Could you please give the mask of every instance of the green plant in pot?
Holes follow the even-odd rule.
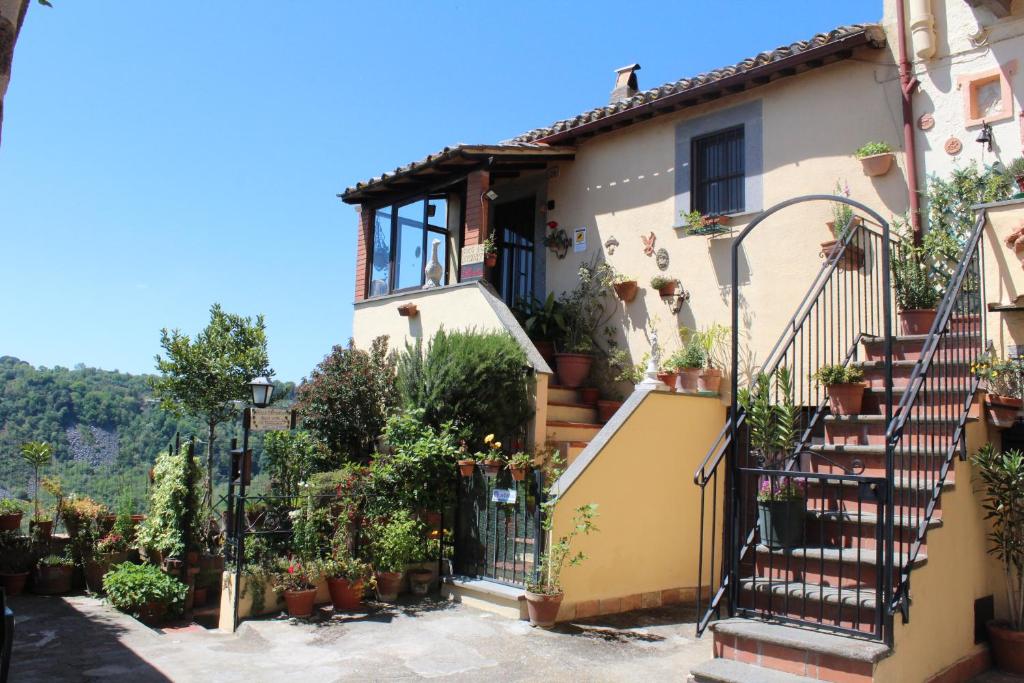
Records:
[[[389,518],[380,518],[373,521],[368,528],[368,537],[370,554],[375,572],[378,598],[385,602],[395,602],[401,589],[403,573],[409,563],[418,555],[423,537],[423,527],[421,522],[415,519],[405,509],[392,513]]]
[[[33,583],[33,591],[40,594],[55,595],[64,594],[70,592],[72,585],[72,580],[74,568],[74,561],[69,555],[50,554],[39,559],[36,564],[36,571]]]
[[[183,583],[152,565],[138,565],[123,562],[103,577],[103,588],[109,601],[115,608],[132,615],[144,622],[153,625],[161,623],[167,614],[179,611],[184,604],[188,589]]]
[[[1024,360],[1017,358],[1003,360],[991,354],[983,354],[971,366],[972,372],[984,382],[987,391],[985,397],[986,412],[989,422],[994,426],[1001,429],[1013,427],[1019,416],[1024,403]]]
[[[748,437],[752,452],[766,470],[784,470],[797,435],[797,419],[800,409],[794,404],[791,372],[785,367],[780,367],[773,374],[762,373],[757,376],[752,387],[745,387],[739,391],[738,401],[744,411],[749,432]],[[803,543],[806,512],[806,496],[804,490],[804,480],[790,476],[765,474],[758,480],[758,524],[761,543],[773,549],[796,547]]]
[[[0,531],[0,585],[9,597],[23,593],[30,572],[33,566],[33,548],[30,538],[21,534],[17,531]]]
[[[1007,619],[989,622],[987,626],[996,665],[1002,670],[1024,675],[1024,497],[1020,494],[1024,489],[1024,453],[1017,450],[999,452],[990,444],[985,444],[972,458],[976,476],[981,485],[984,497],[983,508],[990,525],[988,553],[999,560],[1003,569],[1008,608]]]
[[[366,585],[371,582],[372,574],[372,567],[367,563],[351,555],[346,548],[338,547],[332,555],[321,562],[322,572],[327,581],[328,588],[335,611],[354,611],[359,609]]]
[[[498,249],[495,241],[493,235],[489,235],[485,240],[483,244],[484,252],[484,260],[486,267],[492,268],[496,266],[498,258]]]
[[[814,374],[814,379],[823,387],[827,389],[832,414],[840,416],[860,414],[862,408],[865,390],[867,386],[864,381],[864,372],[860,367],[835,364],[822,366]]]
[[[667,361],[667,365],[676,371],[679,377],[678,386],[684,393],[694,393],[700,390],[700,374],[709,362],[703,346],[698,336],[686,328],[680,328],[680,335],[683,342],[683,347],[672,354]]]
[[[52,530],[53,519],[44,517],[39,504],[40,474],[40,469],[50,464],[53,456],[53,447],[45,442],[26,442],[21,445],[20,452],[22,459],[32,468],[34,486],[32,525],[38,526],[42,535],[48,538]]]
[[[1017,157],[1011,161],[1009,165],[1006,168],[1006,174],[1015,181],[1019,192],[1024,193],[1024,157]]]
[[[906,223],[894,220],[893,225],[899,239],[890,254],[890,263],[892,282],[903,335],[928,334],[935,319],[938,305],[942,298],[942,289],[935,281],[935,257],[931,242],[924,245],[916,245]]]
[[[520,303],[513,310],[523,328],[539,352],[553,369],[555,365],[555,342],[563,337],[567,327],[565,306],[551,291],[543,301],[535,298],[529,303]]]
[[[533,578],[526,582],[526,595],[529,617],[532,625],[543,628],[551,628],[556,622],[559,608],[564,598],[561,576],[567,562],[570,567],[578,566],[587,559],[582,551],[572,552],[573,541],[581,534],[586,535],[599,531],[595,524],[597,516],[597,504],[591,503],[576,508],[568,532],[560,536],[556,542],[552,542],[541,555],[538,569]],[[554,509],[554,502],[545,504],[543,528],[549,535],[553,529]]]
[[[508,468],[514,481],[524,481],[533,464],[534,458],[532,454],[524,452],[518,452],[509,457],[508,462]]]
[[[274,582],[274,591],[283,594],[289,616],[295,618],[307,618],[312,615],[314,609],[318,583],[322,577],[321,563],[314,559],[304,561],[294,557],[290,559],[282,559],[277,566]]]
[[[894,160],[892,146],[885,142],[867,142],[855,151],[855,155],[861,162],[865,176],[873,177],[885,175],[890,169]]]
[[[698,390],[704,392],[719,393],[722,379],[722,369],[725,365],[728,357],[727,343],[731,328],[716,323],[691,333],[691,342],[702,350],[704,363],[698,376]]]
[[[20,529],[22,519],[24,510],[24,504],[19,500],[12,498],[0,498],[0,531],[16,531]]]
[[[603,329],[612,316],[611,307],[607,306],[605,301],[608,291],[606,280],[601,277],[600,263],[595,257],[594,261],[581,265],[578,271],[577,286],[570,292],[564,293],[560,300],[564,304],[566,326],[555,357],[556,369],[560,384],[569,388],[579,388],[589,374],[593,363],[598,331]]]
[[[127,540],[122,536],[113,531],[98,540],[95,544],[94,551],[87,556],[84,563],[86,583],[90,591],[96,593],[101,593],[103,589],[102,582],[104,576],[115,566],[128,561],[130,547]]]
[[[669,276],[660,275],[656,275],[651,278],[650,285],[652,288],[658,290],[661,297],[670,297],[675,294],[677,287],[677,280]]]

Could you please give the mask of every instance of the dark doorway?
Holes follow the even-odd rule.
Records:
[[[493,281],[503,299],[510,307],[522,300],[529,301],[534,295],[534,281],[533,276],[534,262],[535,198],[533,195],[526,198],[499,204],[495,207],[494,233],[497,244],[499,257],[498,263],[492,274]]]

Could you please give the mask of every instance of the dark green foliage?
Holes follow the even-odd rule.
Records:
[[[342,461],[365,461],[373,450],[373,442],[383,429],[389,412],[397,400],[394,386],[395,366],[388,353],[388,337],[382,336],[373,341],[369,352],[356,348],[350,339],[348,347],[335,346],[332,351],[312,372],[310,378],[299,387],[297,408],[303,420],[303,426],[325,442],[330,450]]]
[[[299,483],[306,481],[312,474],[332,470],[342,463],[320,442],[307,431],[277,431],[267,432],[264,436],[264,451],[261,470],[269,477],[276,494],[292,497],[299,494]]]
[[[158,457],[154,470],[154,481],[150,495],[149,513],[137,530],[137,539],[141,547],[159,551],[167,556],[182,556],[187,549],[197,547],[202,526],[200,513],[201,497],[202,468],[198,457],[188,458],[188,447],[182,447],[178,454],[163,453]]]
[[[167,605],[174,612],[182,607],[188,590],[185,585],[153,565],[124,563],[117,566],[103,577],[103,586],[109,600],[113,606],[120,610],[137,615],[142,606],[151,602]]]
[[[508,333],[465,331],[449,332],[441,329],[424,350],[420,341],[414,346],[408,346],[398,362],[398,387],[405,407],[422,409],[424,422],[437,430],[450,421],[473,448],[481,446],[485,435],[492,433],[504,438],[516,433],[532,416],[528,398],[534,377],[529,373],[525,353]]]

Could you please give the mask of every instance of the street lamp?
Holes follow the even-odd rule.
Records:
[[[255,407],[260,408],[266,407],[270,402],[274,387],[270,380],[265,375],[251,380],[248,384],[252,394],[252,402]]]

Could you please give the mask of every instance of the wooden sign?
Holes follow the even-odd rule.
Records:
[[[254,408],[250,410],[250,429],[254,431],[275,431],[292,429],[294,425],[293,412],[289,410],[268,408]]]

